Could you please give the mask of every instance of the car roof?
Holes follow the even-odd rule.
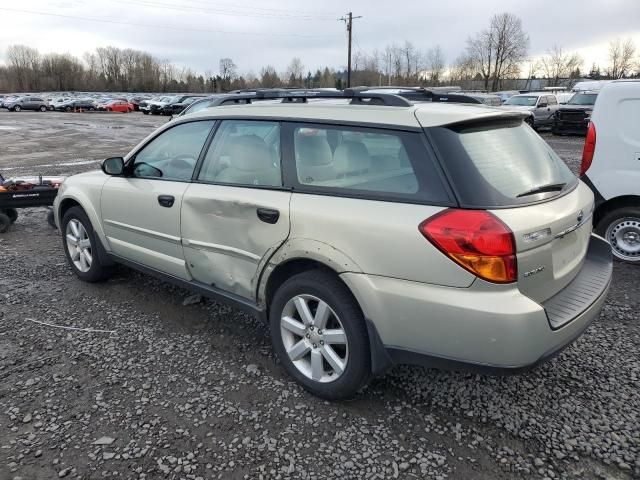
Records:
[[[453,104],[428,102],[404,107],[393,106],[340,104],[322,100],[309,103],[282,103],[260,102],[244,105],[225,105],[200,111],[181,118],[181,122],[205,118],[233,117],[244,118],[272,118],[305,121],[325,121],[350,123],[377,124],[400,127],[431,127],[451,124],[470,120],[514,115],[512,112],[479,104]]]

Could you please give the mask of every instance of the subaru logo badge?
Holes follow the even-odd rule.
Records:
[[[577,218],[577,222],[580,223],[582,222],[584,215],[582,209],[578,214]]]

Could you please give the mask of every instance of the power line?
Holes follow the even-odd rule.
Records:
[[[317,16],[330,17],[333,19],[336,15],[328,14],[323,14],[319,12],[314,12],[301,10],[289,9],[279,9],[268,7],[261,7],[250,5],[241,5],[225,3],[215,2],[210,2],[202,0],[185,0],[192,3],[196,3],[210,7],[211,6],[217,6],[239,8],[243,8],[255,10],[270,11],[274,12],[289,13],[296,13],[311,16]]]
[[[305,14],[281,13],[260,12],[252,11],[244,11],[236,9],[224,9],[199,7],[147,0],[114,0],[127,5],[137,5],[145,7],[159,8],[184,12],[186,11],[229,16],[252,17],[267,19],[285,20],[292,19],[297,20],[332,21],[334,17],[327,15],[320,16]]]
[[[191,28],[175,27],[170,25],[146,24],[134,22],[120,21],[91,17],[87,17],[61,14],[46,12],[16,9],[0,7],[0,11],[5,11],[35,15],[48,16],[81,20],[120,25],[125,25],[157,29],[183,31],[237,35],[262,36],[287,37],[310,38],[335,38],[335,35],[320,35],[273,32],[253,32],[231,31]]]

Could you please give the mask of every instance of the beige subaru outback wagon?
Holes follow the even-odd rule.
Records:
[[[114,264],[124,264],[246,310],[268,322],[275,352],[291,376],[314,394],[331,400],[351,396],[373,376],[398,363],[495,371],[523,370],[546,360],[576,339],[599,314],[612,276],[610,245],[592,232],[593,195],[518,114],[481,106],[428,103],[414,104],[396,95],[349,91],[314,95],[316,99],[217,107],[179,118],[156,130],[126,156],[106,159],[100,171],[71,176],[64,182],[55,201],[55,213],[68,262],[80,280],[94,282],[107,279]]]

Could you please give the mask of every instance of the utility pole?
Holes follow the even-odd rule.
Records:
[[[354,19],[362,18],[362,16],[358,16],[354,17],[352,13],[353,12],[349,12],[346,17],[342,17],[338,20],[345,22],[347,27],[348,37],[348,53],[347,76],[347,88],[351,87],[351,71],[352,33],[352,24]]]

